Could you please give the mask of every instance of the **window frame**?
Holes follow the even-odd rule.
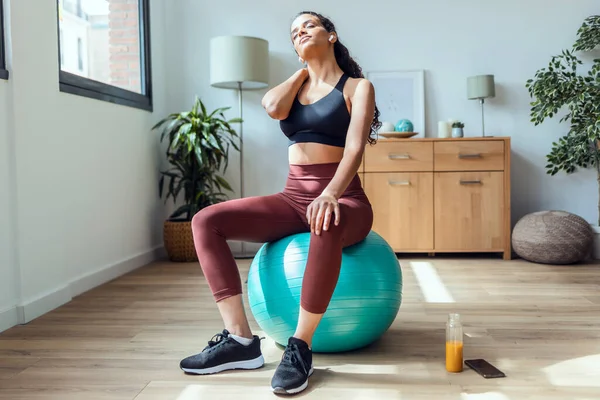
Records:
[[[6,53],[5,51],[6,47],[5,36],[4,13],[4,7],[3,0],[0,0],[0,79],[5,79],[6,81],[9,77],[9,73],[6,67]]]
[[[150,0],[138,0],[139,18],[140,56],[140,81],[145,89],[145,94],[141,94],[99,81],[94,80],[71,73],[62,70],[60,56],[61,52],[60,33],[60,22],[58,18],[58,12],[59,2],[57,1],[58,56],[59,88],[61,92],[132,107],[148,111],[153,111],[152,75],[150,33],[151,28],[150,23],[150,8],[149,4]]]

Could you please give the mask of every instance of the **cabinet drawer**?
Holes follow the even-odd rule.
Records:
[[[436,142],[434,146],[434,163],[436,171],[472,171],[476,170],[483,171],[500,171],[504,169],[504,142],[500,140],[484,141],[458,141]]]
[[[433,171],[433,142],[411,142],[408,140],[390,141],[381,140],[374,146],[367,145],[365,149],[364,168],[364,172],[400,172],[423,171]]]

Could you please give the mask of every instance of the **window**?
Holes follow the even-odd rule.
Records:
[[[60,91],[144,109],[152,111],[152,96],[149,28],[149,0],[58,0],[59,55],[59,73]]]
[[[3,2],[3,0],[0,0],[0,79],[8,79],[8,71],[6,70],[5,55],[5,44],[4,25]]]
[[[78,66],[79,72],[83,72],[83,43],[81,38],[78,38]]]
[[[62,47],[63,46],[59,46],[60,60],[60,67],[62,68],[64,64],[64,53]],[[62,27],[59,30],[59,43],[62,43],[63,37]]]

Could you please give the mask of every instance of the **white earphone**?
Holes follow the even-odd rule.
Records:
[[[334,37],[333,35],[330,35],[329,41],[332,41]]]

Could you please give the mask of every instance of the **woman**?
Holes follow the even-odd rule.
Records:
[[[230,369],[252,369],[261,367],[264,361],[260,348],[260,339],[251,332],[242,302],[242,287],[239,272],[226,240],[239,240],[257,242],[270,242],[295,233],[311,231],[309,254],[303,280],[299,321],[295,332],[289,341],[271,383],[274,392],[292,394],[304,390],[313,371],[311,347],[312,337],[328,305],[338,280],[343,248],[363,240],[372,228],[373,215],[370,203],[362,188],[357,172],[366,142],[375,143],[370,134],[380,126],[372,84],[362,77],[361,69],[340,42],[332,22],[319,14],[312,12],[301,12],[291,25],[291,40],[301,62],[307,64],[287,80],[265,94],[262,103],[269,116],[280,121],[281,130],[289,139],[289,174],[284,190],[276,194],[231,200],[207,207],[194,216],[192,223],[195,244],[199,261],[223,319],[225,330],[217,335],[202,352],[182,360],[181,367],[186,372],[200,374],[215,373]]]

